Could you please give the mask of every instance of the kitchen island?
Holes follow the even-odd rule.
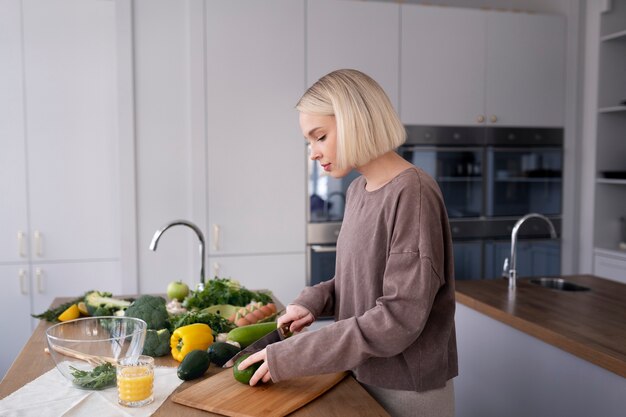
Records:
[[[589,288],[589,291],[563,291],[542,287],[525,279],[519,279],[515,291],[510,291],[506,279],[466,281],[456,281],[457,312],[456,317],[460,371],[455,383],[457,417],[472,416],[623,416],[626,408],[626,285],[590,275],[560,277],[567,281]]]
[[[348,416],[356,416],[389,417],[388,413],[360,386],[353,377],[348,376],[335,386],[318,398],[301,408],[290,414],[290,416],[307,417]],[[53,360],[44,350],[46,343],[45,330],[52,324],[41,321],[30,338],[5,376],[0,385],[0,400],[46,372],[55,367]],[[218,414],[211,413],[197,409],[184,406],[173,402],[170,395],[160,407],[152,416],[183,417],[197,417],[218,416]],[[172,394],[179,392],[222,371],[231,372],[212,365],[203,377],[192,381],[183,382]],[[178,363],[170,355],[155,359],[155,365],[177,367]],[[68,300],[56,300],[54,306]]]

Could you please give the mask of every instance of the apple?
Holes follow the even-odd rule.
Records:
[[[176,299],[182,302],[189,293],[189,286],[181,281],[173,281],[168,284],[167,289],[167,294],[168,298],[172,299]]]

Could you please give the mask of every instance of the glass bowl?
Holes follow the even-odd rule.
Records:
[[[147,326],[146,322],[140,319],[125,317],[113,317],[105,316],[82,318],[56,324],[46,330],[46,337],[49,351],[59,371],[78,388],[95,390],[115,386],[115,366],[122,358],[137,357],[142,354],[144,345]]]

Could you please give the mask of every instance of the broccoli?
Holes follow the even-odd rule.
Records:
[[[154,357],[158,357],[166,355],[171,352],[170,343],[170,333],[168,329],[164,329],[158,330],[149,329],[146,333],[145,341],[143,350],[143,354]]]
[[[161,329],[170,328],[169,316],[166,309],[166,302],[164,298],[156,296],[144,295],[137,299],[126,309],[125,314],[126,317],[133,317],[141,319],[147,323],[148,329],[160,330]]]
[[[105,316],[113,315],[116,311],[125,309],[131,305],[131,302],[127,300],[112,298],[112,294],[108,292],[92,291],[85,295],[84,301],[88,311],[91,316]]]

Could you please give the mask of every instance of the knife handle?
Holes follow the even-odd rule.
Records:
[[[289,330],[292,323],[293,322],[286,322],[281,325],[278,329],[281,337],[281,339],[285,339],[291,336],[292,336],[293,333]]]

